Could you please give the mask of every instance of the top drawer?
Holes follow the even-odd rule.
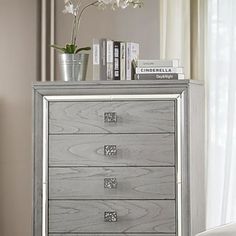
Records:
[[[153,133],[174,132],[174,101],[130,101],[108,102],[78,102],[49,102],[49,134],[70,133],[147,133]]]

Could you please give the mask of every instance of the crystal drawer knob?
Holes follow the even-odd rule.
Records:
[[[107,123],[116,123],[117,121],[117,117],[116,112],[105,112],[104,115],[104,122]]]
[[[117,154],[117,149],[116,145],[104,145],[104,155],[107,156],[116,156]]]
[[[104,188],[109,189],[117,189],[117,184],[118,186],[117,179],[115,178],[105,178],[104,181]]]
[[[106,211],[108,212],[104,212],[104,221],[107,222],[117,222],[117,212],[113,211]]]

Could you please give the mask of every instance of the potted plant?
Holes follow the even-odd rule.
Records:
[[[84,12],[90,7],[96,7],[100,9],[105,9],[108,5],[114,10],[118,8],[124,9],[129,6],[137,7],[141,7],[142,3],[142,0],[64,0],[65,4],[65,9],[64,7],[63,13],[67,14],[71,14],[73,18],[72,23],[72,27],[71,38],[70,42],[63,47],[56,45],[50,45],[61,53],[59,56],[61,67],[62,72],[64,81],[76,81],[85,80],[86,76],[87,67],[89,54],[85,52],[91,50],[91,47],[79,47],[77,40],[78,33],[81,20]]]

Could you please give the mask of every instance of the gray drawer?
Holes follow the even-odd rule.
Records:
[[[49,168],[49,198],[52,199],[175,199],[175,175],[174,167],[111,167],[87,168],[89,167],[71,168]]]
[[[123,101],[118,102],[50,102],[49,109],[49,132],[54,134],[61,133],[149,133],[170,132],[174,132],[174,101]],[[114,120],[115,117],[116,122],[109,122]]]
[[[49,201],[49,233],[98,233],[96,232],[105,233],[164,233],[175,234],[175,202],[170,200],[156,200],[136,201],[132,200],[114,201],[92,201],[94,200],[86,201],[63,201]],[[117,214],[118,222],[104,222],[104,212],[112,212]]]
[[[174,157],[174,134],[101,134],[87,135],[49,135],[49,165],[52,166],[131,166],[174,166],[175,162]],[[104,151],[104,145],[116,145],[116,155],[108,156],[110,148],[114,151],[114,147],[110,147]]]

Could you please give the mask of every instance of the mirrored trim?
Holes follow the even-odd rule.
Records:
[[[185,109],[184,111],[185,105],[185,92],[183,92],[177,99],[177,128],[177,140],[176,138],[177,146],[177,152],[176,181],[177,181],[176,185],[176,189],[177,195],[176,194],[177,200],[176,198],[177,204],[177,220],[178,218],[177,224],[177,228],[178,236],[182,236],[183,230],[182,231],[183,226],[182,223],[184,224],[182,220],[184,218],[183,213],[183,208],[182,202],[186,200],[183,199],[183,191],[182,187],[183,187],[182,183],[183,179],[182,173],[183,163],[182,164],[183,158],[183,150],[185,142],[184,138],[185,130],[185,124],[184,126],[185,118]],[[188,223],[188,222],[184,223],[187,227]]]
[[[48,234],[48,102],[46,98],[43,98],[43,156],[42,183],[42,190],[43,194],[42,199],[42,224],[42,236],[47,236]]]
[[[176,99],[181,95],[177,94],[152,94],[150,95],[142,94],[140,95],[77,95],[71,96],[73,95],[63,96],[45,96],[45,98],[49,101],[110,101],[137,100],[155,100],[155,99],[159,100],[163,99],[164,100],[172,99]]]
[[[185,91],[180,94],[163,94],[125,95],[73,95],[63,96],[44,96],[43,109],[43,133],[44,137],[43,166],[43,211],[42,218],[43,222],[42,227],[42,236],[48,236],[48,124],[48,102],[51,101],[116,101],[129,100],[133,101],[142,100],[169,100],[171,99],[177,101],[177,165],[176,188],[176,192],[178,193],[177,204],[177,213],[178,217],[177,226],[177,236],[182,236],[182,227],[188,227],[189,222],[188,221],[184,223],[182,219],[187,219],[188,216],[183,216],[182,207],[183,198],[182,179],[182,160],[183,150],[185,143],[184,136],[183,138],[185,132],[184,128],[185,116],[184,118],[185,110],[185,95],[186,97]]]

